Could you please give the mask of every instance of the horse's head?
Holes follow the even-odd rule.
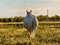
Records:
[[[31,15],[32,14],[32,10],[29,11],[27,10],[26,9],[27,15]]]

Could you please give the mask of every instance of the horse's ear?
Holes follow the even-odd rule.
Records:
[[[28,10],[25,11],[28,12]]]
[[[29,11],[32,12],[32,10]]]

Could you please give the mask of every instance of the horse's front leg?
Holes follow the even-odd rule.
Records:
[[[28,33],[30,38],[35,38],[35,34],[34,30],[30,30]]]

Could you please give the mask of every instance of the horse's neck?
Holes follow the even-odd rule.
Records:
[[[28,14],[27,13],[27,17],[30,17],[32,15]]]

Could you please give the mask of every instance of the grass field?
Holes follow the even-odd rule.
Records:
[[[11,28],[1,28],[0,31],[0,45],[29,45],[27,44],[34,45],[60,45],[60,28],[50,28],[42,25],[42,26],[39,25],[36,31],[36,38],[28,40],[27,37],[28,37],[28,33],[26,29],[24,28],[20,29],[16,28],[9,27]]]

